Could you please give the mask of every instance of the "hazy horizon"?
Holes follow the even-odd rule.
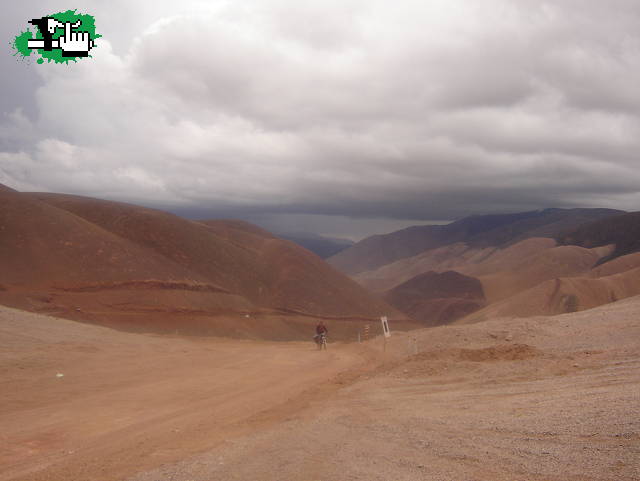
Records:
[[[10,43],[33,19],[70,8],[59,0],[36,2],[6,4],[0,24],[6,48],[1,58],[0,182],[19,190],[71,193],[156,207],[174,212],[204,212],[206,217],[241,218],[278,231],[301,231],[355,240],[417,224],[446,222],[475,214],[519,212],[543,208],[600,207],[637,211],[640,199],[640,4],[631,0],[554,2],[490,0],[480,3],[465,0],[391,3],[382,1],[298,2],[287,0],[232,2],[223,1],[83,2],[80,12],[93,14],[100,37],[90,57],[68,65],[40,64],[14,56]]]

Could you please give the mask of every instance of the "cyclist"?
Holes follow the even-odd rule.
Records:
[[[326,337],[328,333],[328,328],[324,325],[323,321],[319,321],[316,327],[316,334],[314,337],[319,349],[326,348]]]

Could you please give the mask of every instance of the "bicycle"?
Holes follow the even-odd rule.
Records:
[[[317,345],[318,350],[327,349],[327,338],[326,333],[322,333],[315,336],[314,335],[314,339]]]

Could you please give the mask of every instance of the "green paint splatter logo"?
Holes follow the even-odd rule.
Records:
[[[16,36],[13,42],[14,56],[25,58],[34,53],[38,56],[37,63],[41,64],[45,62],[65,63],[92,56],[88,53],[96,46],[95,39],[102,37],[96,33],[94,17],[86,14],[81,14],[74,10],[52,14],[41,18],[33,19],[28,22],[35,27],[35,33],[28,29]]]

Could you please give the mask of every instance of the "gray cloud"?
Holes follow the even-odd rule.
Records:
[[[381,1],[301,2],[278,0],[235,3],[194,1],[176,2],[88,2],[84,8],[94,14],[103,37],[92,58],[71,66],[29,65],[12,60],[1,86],[13,100],[1,103],[4,115],[0,125],[0,181],[18,189],[63,191],[161,206],[178,211],[198,209],[222,215],[277,216],[302,226],[301,215],[308,214],[322,232],[337,235],[321,216],[343,218],[398,219],[401,223],[419,220],[446,220],[473,213],[504,212],[554,206],[603,206],[635,210],[640,200],[640,32],[640,6],[634,1],[509,2],[505,0],[404,2],[399,5]],[[18,19],[32,15],[33,7],[13,6],[10,20],[2,20],[3,32],[23,28]],[[60,3],[49,2],[46,14]]]

